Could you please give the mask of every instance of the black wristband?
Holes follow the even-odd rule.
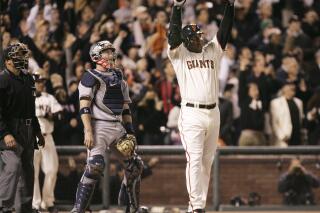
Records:
[[[91,114],[91,109],[88,107],[84,107],[80,109],[80,115],[85,114]]]

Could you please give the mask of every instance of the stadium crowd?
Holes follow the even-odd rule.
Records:
[[[89,49],[92,44],[100,40],[109,40],[117,50],[117,66],[123,69],[130,89],[132,115],[139,144],[149,145],[172,144],[180,144],[177,123],[179,112],[180,95],[174,71],[167,57],[167,40],[166,36],[172,5],[171,0],[23,0],[3,0],[0,6],[0,59],[4,49],[12,42],[19,41],[27,44],[32,54],[29,64],[30,72],[39,74],[46,79],[46,91],[54,95],[63,108],[63,116],[55,122],[54,138],[57,145],[83,145],[83,133],[81,121],[78,112],[79,106],[77,85],[85,70],[94,68],[90,62]],[[320,143],[320,1],[314,0],[236,0],[235,20],[230,41],[221,62],[219,76],[221,96],[219,102],[221,116],[220,145],[271,145],[280,146],[309,144],[314,146]],[[200,25],[207,40],[211,39],[217,31],[223,12],[225,0],[188,0],[184,13],[184,24],[194,22]],[[4,69],[4,64],[0,63],[0,68]]]

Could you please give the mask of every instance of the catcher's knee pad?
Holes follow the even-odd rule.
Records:
[[[104,157],[101,155],[95,155],[90,157],[89,156],[87,163],[86,169],[84,175],[87,178],[95,180],[98,180],[102,174],[104,170],[105,166]]]
[[[126,205],[127,207],[126,213],[127,212],[137,212],[139,207],[140,184],[141,182],[141,174],[143,170],[143,162],[140,157],[136,154],[134,154],[132,158],[126,161],[125,162],[126,166],[125,171],[125,180],[123,181],[119,195],[119,199],[118,201],[120,205]]]
[[[115,145],[116,149],[126,158],[132,158],[134,155],[134,153],[136,145],[136,139],[134,135],[128,134],[118,140]]]

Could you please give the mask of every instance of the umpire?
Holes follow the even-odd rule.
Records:
[[[35,90],[33,77],[28,72],[28,67],[29,51],[26,45],[20,43],[16,43],[8,46],[4,51],[5,69],[0,74],[0,157],[4,164],[0,176],[0,212],[11,213],[15,202],[15,209],[17,213],[35,213],[39,211],[32,210],[33,187],[34,181],[34,171],[33,164],[34,146],[37,136],[39,145],[44,146],[44,141],[37,118],[35,116]]]

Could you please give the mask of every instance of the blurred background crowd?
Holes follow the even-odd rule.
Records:
[[[0,59],[4,50],[9,44],[18,40],[28,45],[32,55],[29,63],[30,73],[40,73],[46,80],[46,91],[55,96],[64,109],[62,119],[55,121],[54,139],[57,145],[83,145],[82,125],[78,113],[79,108],[77,87],[83,73],[94,67],[90,60],[89,49],[92,44],[100,40],[110,40],[117,50],[117,66],[123,70],[129,86],[132,102],[131,107],[138,143],[144,145],[180,144],[177,122],[179,114],[180,95],[175,73],[167,57],[167,33],[172,5],[172,0],[13,0],[2,0],[0,6]],[[316,145],[320,143],[320,1],[314,0],[235,0],[235,18],[231,38],[221,62],[219,73],[220,89],[219,103],[221,115],[220,145],[238,145],[242,146],[259,145],[284,146],[299,145]],[[184,9],[183,23],[196,23],[200,25],[208,41],[215,35],[223,15],[225,0],[188,0]],[[0,68],[5,68],[1,61]]]

